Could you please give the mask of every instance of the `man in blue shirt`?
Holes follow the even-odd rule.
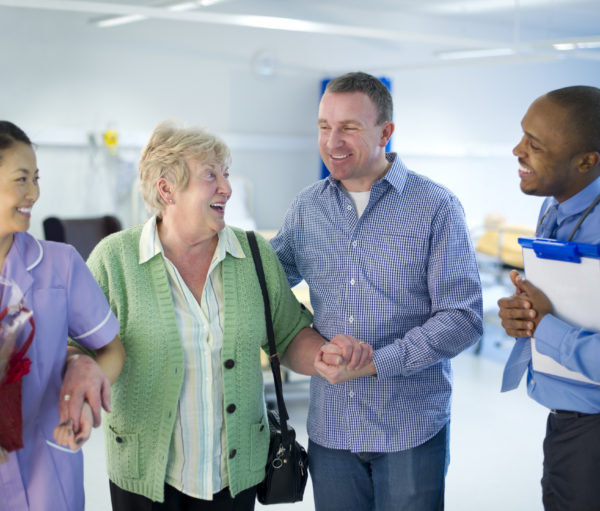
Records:
[[[499,300],[500,314],[506,334],[518,338],[507,364],[503,381],[503,391],[516,389],[524,371],[528,370],[527,385],[529,396],[550,410],[544,446],[544,464],[542,481],[543,501],[546,510],[598,510],[600,505],[600,332],[589,331],[567,323],[554,316],[552,304],[542,292],[513,271],[511,277],[517,291],[513,296]],[[521,190],[527,194],[547,197],[540,211],[537,236],[600,245],[600,111],[600,89],[586,86],[573,86],[552,91],[534,101],[522,121],[524,136],[512,152],[518,157]],[[539,372],[532,369],[530,341],[535,335],[536,349],[571,370],[581,373],[598,384],[586,383]],[[600,289],[595,307],[600,309]]]
[[[309,286],[315,328],[331,342],[324,347],[318,367],[324,377],[312,377],[308,422],[310,466],[316,509],[329,511],[406,509],[413,511],[443,509],[445,476],[448,460],[448,433],[452,382],[450,359],[478,340],[482,333],[482,307],[479,274],[462,207],[452,192],[405,167],[397,154],[384,152],[393,130],[391,94],[379,79],[364,73],[350,73],[331,80],[320,102],[318,121],[320,153],[331,175],[301,191],[291,203],[280,230],[272,242],[292,286],[305,279]],[[335,354],[358,343],[369,343],[373,349],[373,361],[357,369],[330,364]]]

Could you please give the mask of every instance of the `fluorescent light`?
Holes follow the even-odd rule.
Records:
[[[155,7],[165,8],[166,9],[173,12],[181,12],[193,10],[197,8],[216,4],[221,2],[224,0],[195,0],[191,1],[184,1],[172,3],[172,2],[158,4],[154,4]],[[126,14],[122,15],[114,16],[93,20],[96,25],[103,28],[116,26],[148,19],[148,16],[137,14]]]
[[[240,24],[243,26],[258,28],[282,30],[306,32],[318,32],[320,28],[323,24],[316,22],[307,21],[298,19],[265,16],[249,15],[239,15]]]
[[[453,60],[464,59],[481,58],[514,55],[515,51],[511,48],[491,48],[487,49],[466,50],[443,52],[437,54],[438,58],[445,60]]]
[[[587,49],[600,48],[600,40],[596,41],[587,41],[564,43],[557,43],[552,45],[556,50],[563,51],[568,51],[578,49]]]
[[[546,6],[549,0],[520,0],[518,3],[514,0],[480,0],[476,1],[468,0],[453,1],[437,3],[427,8],[430,12],[444,14],[458,14],[460,15],[478,13],[483,13],[497,11],[510,11],[514,10],[516,5],[526,9]],[[573,0],[553,0],[552,3],[558,5],[563,4],[567,4]]]
[[[555,49],[561,51],[565,51],[574,50],[576,47],[575,43],[558,43],[552,45]]]
[[[180,2],[167,6],[166,8],[171,11],[177,12],[193,10],[199,7],[204,7],[216,4],[221,2],[224,0],[193,0],[195,1]]]
[[[147,19],[146,16],[135,14],[131,14],[129,15],[117,16],[113,17],[100,19],[95,21],[95,24],[99,27],[104,28],[116,26],[129,23],[136,22],[142,20]]]
[[[192,10],[196,8],[200,5],[200,3],[195,1],[190,1],[188,2],[183,2],[168,6],[167,9],[173,11],[178,12]]]

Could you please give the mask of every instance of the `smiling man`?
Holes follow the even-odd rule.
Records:
[[[314,327],[331,342],[323,347],[323,361],[317,368],[322,376],[312,377],[308,425],[310,470],[312,477],[316,510],[334,511],[407,509],[413,511],[443,510],[445,474],[449,457],[448,444],[451,393],[452,389],[450,359],[478,340],[482,332],[482,307],[479,275],[461,205],[451,191],[406,168],[396,153],[386,153],[385,148],[394,130],[391,94],[379,79],[361,72],[343,75],[330,81],[320,103],[318,118],[320,153],[331,175],[300,192],[287,211],[284,224],[272,242],[292,286],[306,279],[314,312]],[[327,356],[337,353],[340,346],[358,342],[373,346],[373,362],[357,370],[327,363]]]
[[[600,464],[600,333],[582,329],[558,319],[553,313],[552,305],[545,295],[513,271],[511,277],[516,287],[516,295],[499,300],[501,322],[508,335],[518,338],[505,370],[502,391],[516,389],[524,371],[528,369],[527,385],[529,396],[550,410],[544,446],[544,463],[542,485],[545,510],[597,510],[600,502],[600,486],[597,481]],[[600,89],[586,86],[573,86],[552,91],[534,101],[522,121],[523,137],[512,152],[518,159],[522,191],[528,195],[547,196],[540,211],[537,236],[600,245],[600,109]],[[584,383],[534,371],[531,365],[529,338],[535,334],[536,349],[571,370],[581,373],[599,384]],[[600,289],[595,307],[600,308]]]

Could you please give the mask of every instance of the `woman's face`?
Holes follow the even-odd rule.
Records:
[[[168,214],[173,215],[176,225],[181,226],[189,237],[194,238],[214,235],[225,227],[225,206],[231,195],[232,191],[229,181],[229,170],[226,165],[212,162],[203,162],[193,159],[186,160],[189,171],[189,178],[187,186],[183,189],[174,191],[172,195],[173,203],[167,205]]]
[[[0,237],[4,238],[14,233],[27,231],[30,225],[31,211],[40,194],[38,181],[39,177],[35,153],[30,146],[22,142],[17,142],[10,147],[0,152]]]

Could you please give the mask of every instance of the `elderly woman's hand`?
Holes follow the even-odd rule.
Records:
[[[59,415],[61,423],[71,419],[75,430],[80,429],[80,416],[85,400],[89,404],[93,418],[93,426],[98,427],[101,422],[101,407],[110,413],[110,381],[95,360],[88,356],[81,353],[75,348],[69,348],[70,350],[67,361],[59,398]]]

